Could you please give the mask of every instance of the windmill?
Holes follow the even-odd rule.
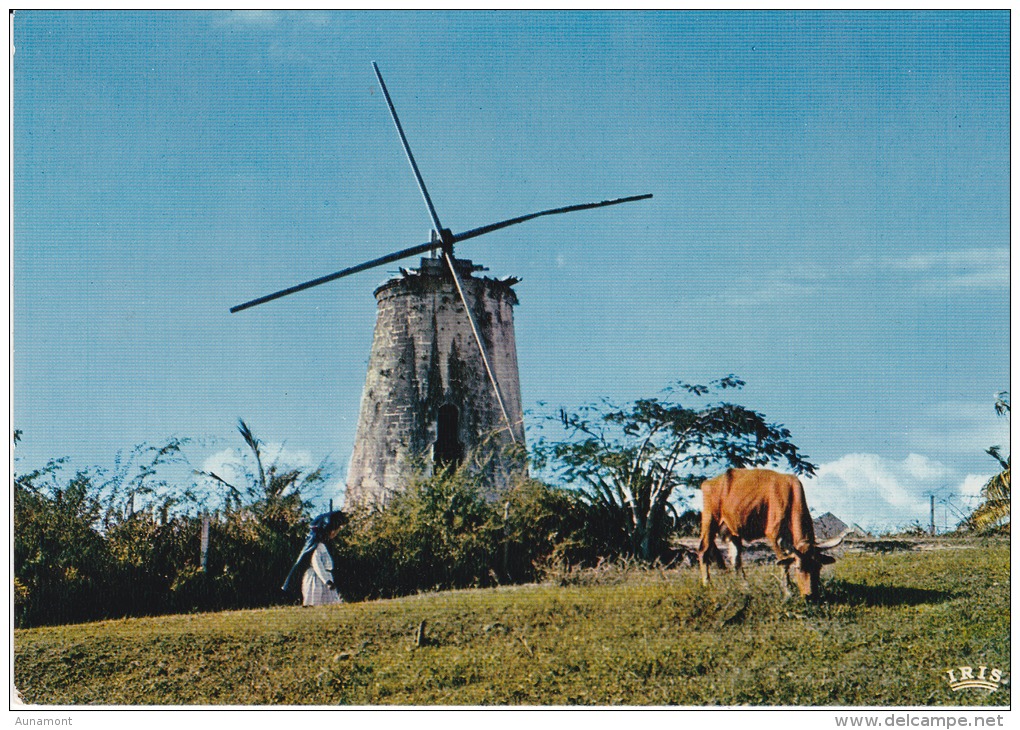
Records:
[[[353,451],[347,475],[347,501],[353,504],[382,502],[405,485],[409,469],[420,459],[430,468],[459,464],[468,453],[489,452],[488,467],[494,487],[507,482],[512,474],[525,468],[518,460],[501,456],[506,445],[523,444],[524,434],[512,308],[518,302],[512,287],[518,280],[473,276],[485,268],[454,256],[454,246],[469,239],[543,216],[591,209],[651,198],[648,194],[556,208],[516,217],[455,234],[441,223],[376,62],[372,66],[433,225],[429,241],[246,302],[229,309],[237,312],[366,270],[423,254],[419,269],[406,271],[375,289],[378,311]]]

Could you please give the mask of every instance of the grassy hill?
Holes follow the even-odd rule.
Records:
[[[817,605],[782,598],[774,566],[750,566],[747,588],[731,575],[721,576],[708,590],[701,587],[695,570],[660,571],[611,568],[563,576],[556,584],[448,592],[322,608],[294,607],[113,621],[15,631],[15,682],[26,702],[45,704],[203,704],[610,705],[1009,705],[1009,674],[998,690],[950,690],[945,671],[963,665],[1008,671],[1010,664],[1009,544],[1001,542],[887,554],[849,553],[823,572],[827,598]],[[424,621],[424,638],[419,647],[414,638]]]

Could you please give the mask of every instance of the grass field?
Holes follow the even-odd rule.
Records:
[[[312,609],[295,607],[114,621],[15,631],[15,682],[26,702],[43,704],[506,705],[1008,705],[1010,701],[1010,581],[1008,541],[883,554],[847,554],[824,572],[826,598],[816,605],[782,598],[774,566],[750,566],[748,587],[729,574],[703,589],[694,570],[665,571],[613,569],[566,578],[560,584],[449,592]],[[950,690],[946,671],[961,666],[999,668],[1005,676],[998,690]],[[424,620],[424,640],[416,647],[415,634]]]

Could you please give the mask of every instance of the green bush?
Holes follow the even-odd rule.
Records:
[[[208,610],[265,606],[289,600],[281,591],[281,586],[303,544],[308,525],[307,511],[300,498],[266,499],[244,508],[233,509],[211,520],[209,548],[206,575],[187,582],[189,601]]]
[[[524,480],[501,494],[491,495],[483,476],[464,469],[414,479],[404,491],[394,496],[385,506],[354,512],[347,526],[334,541],[335,572],[341,591],[347,598],[384,597],[438,589],[489,586],[505,582],[527,582],[539,576],[539,565],[562,544],[570,541],[582,527],[577,499],[568,491],[555,489],[534,480]]]
[[[148,512],[138,512],[106,530],[105,539],[113,561],[111,580],[118,588],[119,598],[110,597],[111,608],[119,615],[158,615],[178,608],[172,599],[171,588],[181,571],[197,570],[200,522],[197,518],[180,515],[164,519],[155,517]]]
[[[348,597],[388,596],[424,590],[488,584],[492,555],[500,529],[493,507],[483,499],[476,478],[462,470],[426,478],[418,478],[381,508],[353,512],[349,524],[334,541],[337,583]]]
[[[221,475],[198,472],[209,480],[204,490],[194,483],[161,481],[162,465],[181,462],[183,441],[174,439],[162,448],[139,446],[110,474],[99,469],[80,471],[68,478],[59,459],[32,473],[16,475],[14,502],[15,624],[22,627],[170,613],[261,607],[293,601],[279,589],[302,545],[308,528],[309,506],[302,496],[325,481],[325,470],[290,469],[265,457],[265,448],[242,421],[239,428],[248,450],[240,452],[238,475],[231,484]],[[598,566],[603,558],[618,558],[621,530],[601,523],[602,515],[575,491],[524,478],[503,491],[493,492],[491,473],[468,459],[464,468],[416,478],[384,507],[355,511],[333,544],[337,583],[347,599],[403,595],[420,591],[545,580],[552,564],[564,569]],[[204,566],[200,552],[203,513],[209,520],[209,545]],[[198,512],[216,498],[216,489],[226,490],[227,498],[213,514]],[[151,462],[139,465],[130,459],[152,453]]]
[[[553,487],[536,480],[525,480],[507,494],[503,504],[506,517],[504,551],[500,574],[508,582],[527,582],[542,579],[542,566],[554,555],[571,564],[591,563],[598,558],[587,536],[591,534],[585,521],[584,504],[573,491]]]
[[[197,486],[156,479],[164,465],[186,463],[180,448],[187,442],[173,438],[163,447],[138,446],[110,472],[99,469],[81,470],[69,478],[63,474],[64,460],[52,460],[42,469],[14,476],[14,588],[15,626],[24,627],[186,611],[267,606],[288,600],[279,589],[305,537],[309,508],[301,493],[326,479],[323,467],[309,471],[258,462],[257,477],[239,487],[228,485],[237,495],[224,510],[211,516],[207,570],[202,570],[200,550],[202,515],[184,511],[202,506],[193,493]],[[245,426],[242,434],[258,460],[260,443]],[[136,457],[152,457],[139,465]]]
[[[101,506],[95,496],[93,475],[86,471],[77,472],[67,483],[61,483],[57,477],[62,461],[51,461],[44,469],[14,477],[14,561],[16,570],[15,621],[17,626],[104,618],[111,615],[106,597],[113,587],[111,579],[114,560],[103,537],[95,528],[101,511]]]

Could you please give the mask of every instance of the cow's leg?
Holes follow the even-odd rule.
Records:
[[[782,547],[781,541],[783,518],[782,513],[774,514],[770,512],[767,521],[765,534],[776,555],[780,570],[779,581],[785,598],[791,595],[792,580],[789,573],[790,565],[790,553]]]
[[[733,570],[746,580],[743,568],[741,555],[742,545],[741,539],[737,536],[731,535],[728,540],[728,552]]]
[[[793,583],[789,573],[789,564],[779,565],[780,572],[777,576],[784,598],[788,598],[792,595],[791,590]]]
[[[741,551],[744,547],[744,543],[740,538],[735,535],[730,535],[728,544],[729,560],[733,567],[733,572],[740,576],[746,586],[749,578],[744,572],[744,562],[741,556]]]
[[[702,515],[702,525],[698,556],[702,581],[704,585],[708,585],[710,580],[708,561],[714,561],[722,570],[724,566],[721,555],[715,543],[715,539],[719,528],[718,524],[705,510]]]

